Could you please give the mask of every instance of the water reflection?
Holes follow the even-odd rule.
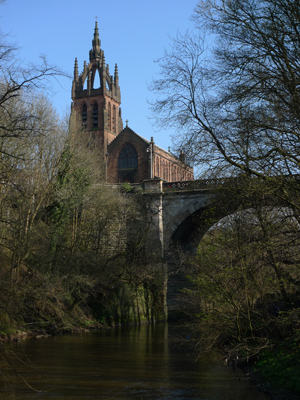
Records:
[[[212,361],[210,357],[195,363],[193,356],[188,354],[182,349],[174,345],[170,339],[177,334],[176,328],[165,325],[156,325],[108,330],[93,333],[54,337],[36,340],[28,340],[22,343],[25,352],[35,367],[19,366],[20,371],[29,383],[40,391],[34,392],[19,385],[16,389],[16,399],[68,400],[79,399],[149,399],[153,400],[164,399],[232,400],[233,398],[247,400],[266,400],[265,396],[249,388],[248,382],[243,379],[239,381],[239,372],[234,373],[220,362]],[[11,399],[9,392],[2,389],[0,393],[0,399]]]

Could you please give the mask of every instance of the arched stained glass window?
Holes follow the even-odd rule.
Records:
[[[118,164],[118,168],[120,169],[137,168],[138,164],[138,158],[136,150],[133,145],[129,144],[131,143],[126,143],[121,150],[119,154]]]

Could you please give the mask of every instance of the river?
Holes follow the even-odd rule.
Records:
[[[186,348],[173,342],[178,333],[178,328],[165,324],[158,324],[153,326],[147,326],[111,329],[88,333],[67,335],[25,340],[13,346],[13,350],[26,362],[23,364],[16,360],[12,360],[17,367],[22,376],[33,389],[28,388],[17,380],[13,385],[16,400],[56,400],[135,399],[156,400],[160,399],[179,400],[193,399],[204,400],[267,400],[266,396],[251,387],[240,371],[233,372],[230,367],[225,367],[220,359],[211,355],[196,361],[194,355],[189,353]],[[0,400],[12,399],[11,387],[5,388],[1,381],[0,392]],[[11,377],[6,374],[1,374],[6,378]],[[182,332],[188,337],[189,332]]]

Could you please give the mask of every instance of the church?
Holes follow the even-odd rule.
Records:
[[[185,156],[182,152],[177,158],[172,152],[163,149],[156,145],[152,137],[148,140],[138,134],[128,126],[128,122],[123,126],[121,111],[121,94],[119,82],[119,74],[117,64],[115,64],[114,75],[110,74],[109,66],[105,61],[104,52],[101,48],[98,26],[96,20],[92,44],[92,48],[89,53],[89,63],[84,62],[83,72],[79,76],[77,58],[75,58],[74,75],[72,86],[72,111],[84,130],[91,132],[100,139],[104,160],[106,164],[106,180],[110,183],[140,183],[146,179],[159,178],[168,182],[193,180],[193,170],[185,161]],[[95,82],[100,80],[100,87],[96,87]],[[94,78],[99,74],[99,80]]]

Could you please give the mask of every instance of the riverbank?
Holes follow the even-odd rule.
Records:
[[[272,400],[300,400],[300,351],[299,344],[293,341],[294,342],[285,342],[277,344],[273,349],[261,353],[256,362],[246,366],[243,366],[242,369],[245,375],[249,376],[253,385],[263,392],[269,395]]]
[[[281,387],[277,387],[273,384],[268,381],[264,380],[260,374],[254,371],[253,367],[247,370],[243,369],[244,374],[249,377],[252,386],[269,396],[270,400],[300,400],[300,395],[290,390]]]
[[[33,339],[47,338],[46,337],[63,335],[75,333],[85,333],[101,329],[111,329],[110,326],[93,321],[93,322],[89,321],[89,326],[75,326],[62,328],[58,328],[55,324],[48,324],[47,328],[43,329],[25,330],[27,331],[18,330],[12,333],[6,334],[0,334],[0,342],[4,343],[7,342],[18,342],[22,340],[28,339],[32,338]]]

